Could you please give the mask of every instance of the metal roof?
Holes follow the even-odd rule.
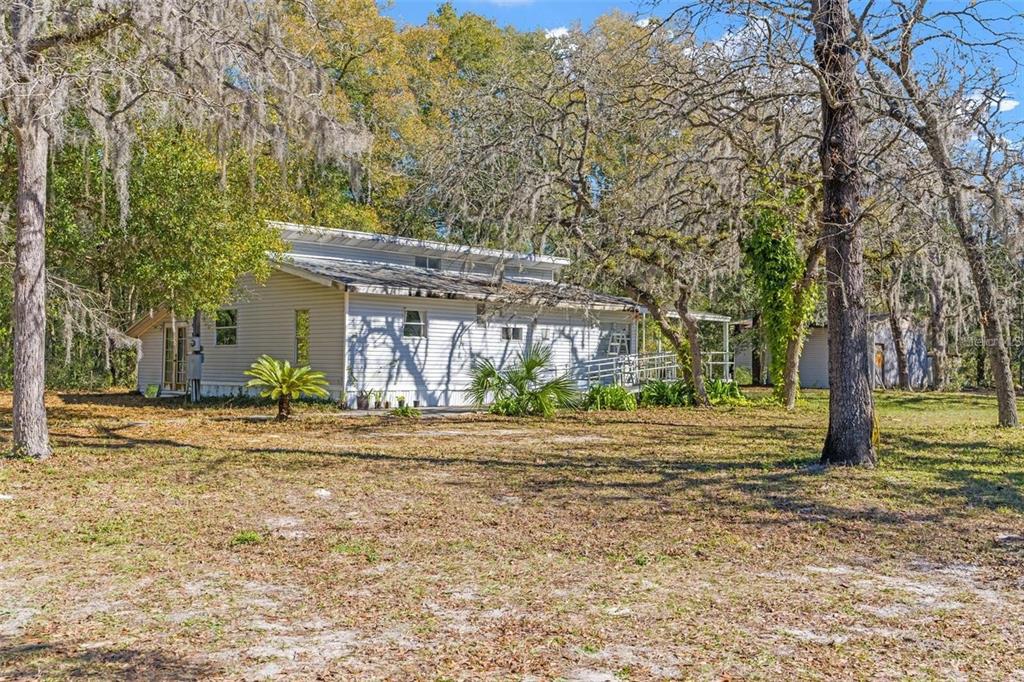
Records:
[[[493,276],[379,263],[370,263],[331,258],[286,255],[273,258],[275,266],[286,272],[350,291],[371,294],[472,300],[489,302],[557,307],[594,308],[639,311],[641,306],[630,299],[594,291],[578,286],[553,281],[506,277],[500,280]]]
[[[297,239],[316,242],[332,242],[367,248],[381,249],[391,251],[417,253],[423,252],[442,253],[451,256],[472,256],[482,259],[506,262],[510,261],[534,266],[543,265],[552,266],[556,269],[570,264],[571,260],[558,257],[463,245],[441,241],[410,238],[384,234],[281,222],[270,221],[270,225],[282,230],[286,239]]]

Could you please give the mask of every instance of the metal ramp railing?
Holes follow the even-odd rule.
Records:
[[[646,353],[617,355],[586,361],[570,368],[569,375],[587,388],[596,384],[617,384],[629,387],[635,387],[649,381],[674,381],[683,377],[678,357],[675,352],[654,352]],[[704,370],[707,378],[719,376],[727,380],[731,379],[733,364],[732,354],[721,351],[704,352]]]

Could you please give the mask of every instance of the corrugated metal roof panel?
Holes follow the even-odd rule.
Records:
[[[274,258],[278,266],[286,270],[294,268],[312,279],[327,280],[351,291],[375,294],[443,298],[451,298],[554,307],[599,308],[638,311],[641,307],[631,299],[589,290],[578,286],[555,282],[510,278],[499,279],[491,276],[380,263],[370,263],[329,258],[288,255]]]

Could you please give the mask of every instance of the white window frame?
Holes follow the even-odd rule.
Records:
[[[500,333],[502,340],[508,342],[515,342],[522,343],[526,337],[526,330],[524,325],[506,324],[501,327]],[[519,338],[515,338],[517,331]]]
[[[306,366],[311,364],[311,336],[312,318],[309,308],[300,308],[294,310],[294,344],[295,348],[294,352],[295,362],[295,366]],[[306,363],[302,362],[299,356],[300,342],[299,318],[300,314],[304,314],[306,323],[306,336],[305,340],[306,346]]]
[[[238,308],[224,308],[217,311],[214,317],[214,335],[214,346],[222,346],[229,347],[238,345],[239,335],[239,313]],[[220,330],[229,330],[234,329],[234,343],[220,343],[219,334]],[[221,312],[229,313],[234,312],[234,325],[229,325],[221,326],[219,317]]]
[[[402,337],[405,339],[417,339],[426,338],[427,334],[427,314],[425,310],[421,309],[405,309],[403,312]],[[407,334],[406,330],[410,325],[419,327],[419,334]],[[419,322],[410,322],[408,318],[410,313],[415,313],[419,315]]]

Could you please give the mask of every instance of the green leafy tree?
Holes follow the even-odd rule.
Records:
[[[753,282],[761,318],[761,331],[770,354],[769,372],[775,396],[791,409],[795,403],[799,385],[798,365],[807,326],[813,316],[819,295],[815,277],[822,248],[816,240],[804,258],[798,245],[798,228],[811,222],[811,204],[808,191],[802,187],[789,189],[765,180],[760,193],[746,215],[750,230],[743,244],[745,264]]]
[[[299,367],[292,366],[288,361],[278,361],[264,354],[244,373],[253,378],[246,383],[247,388],[261,388],[260,396],[277,400],[278,411],[277,419],[282,421],[291,418],[291,401],[304,395],[312,397],[328,398],[329,394],[325,387],[328,383],[323,372],[313,371],[309,366]]]

